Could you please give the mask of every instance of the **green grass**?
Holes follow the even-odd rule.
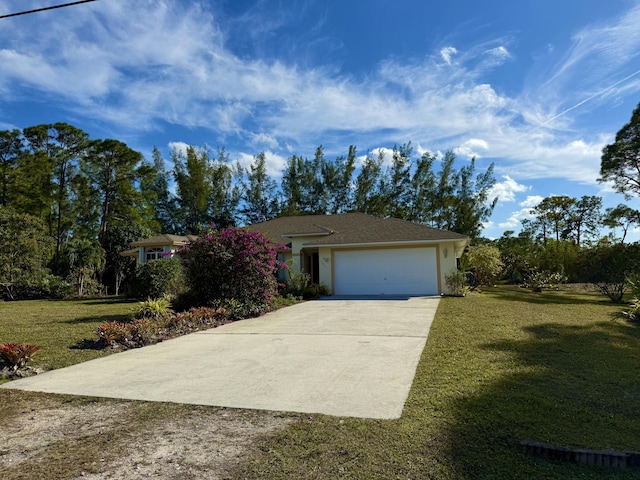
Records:
[[[519,454],[519,441],[529,440],[576,448],[607,449],[640,451],[640,328],[614,316],[622,307],[593,292],[582,290],[532,292],[511,287],[498,287],[467,298],[442,298],[401,419],[385,421],[314,415],[261,442],[259,453],[248,458],[232,478],[295,479],[550,479],[640,479],[640,470],[621,471],[549,462]],[[104,354],[91,348],[97,326],[103,321],[127,318],[131,305],[116,299],[65,302],[20,302],[0,304],[0,342],[37,343],[44,348],[34,356],[34,363],[49,368],[57,368]],[[140,402],[122,434],[96,441],[96,445],[109,459],[120,454],[130,433],[146,428],[148,415],[159,422],[176,414],[171,407]],[[0,423],[19,413],[57,402],[94,402],[98,400],[19,392],[0,392]],[[95,453],[87,442],[53,445],[45,461],[31,466],[47,470],[49,463],[64,472],[66,463],[80,462]],[[199,407],[181,406],[186,411]]]
[[[260,454],[248,460],[239,476],[248,478],[469,479],[603,479],[640,478],[640,471],[621,471],[554,463],[519,454],[519,441],[529,440],[576,448],[640,450],[640,329],[612,316],[621,309],[595,293],[583,291],[550,291],[537,294],[513,287],[499,287],[467,298],[444,298],[441,302],[402,417],[398,420],[380,421],[316,416],[312,420],[294,425],[264,445]]]
[[[26,343],[39,345],[41,349],[35,355],[30,365],[39,366],[46,370],[62,367],[92,359],[110,352],[98,349],[96,343],[97,338],[96,329],[102,322],[129,319],[134,303],[120,298],[99,299],[62,300],[58,301],[42,300],[7,302],[0,302],[0,343]]]

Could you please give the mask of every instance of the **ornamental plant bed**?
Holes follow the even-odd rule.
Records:
[[[31,360],[33,356],[40,348],[38,345],[11,343],[9,344],[0,344],[0,378],[9,379],[16,377],[23,377],[38,373],[38,370],[26,365]]]
[[[137,348],[157,343],[169,339],[206,329],[214,328],[231,322],[227,310],[223,308],[195,307],[185,312],[171,313],[136,319],[130,322],[122,322],[118,321],[106,322],[97,328],[97,333],[104,346],[120,349],[126,349]]]

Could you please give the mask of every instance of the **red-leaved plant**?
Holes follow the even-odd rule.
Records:
[[[33,356],[40,348],[39,346],[30,344],[7,343],[7,344],[0,344],[0,359],[4,363],[11,369],[15,371],[26,366],[27,363],[31,360]]]

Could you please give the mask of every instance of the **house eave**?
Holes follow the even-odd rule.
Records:
[[[324,243],[316,243],[310,242],[303,244],[303,248],[318,248],[322,247],[341,248],[364,247],[379,246],[383,247],[392,246],[403,246],[426,245],[434,245],[451,242],[455,243],[457,248],[463,248],[469,243],[469,239],[450,239],[442,238],[444,239],[420,240],[394,241],[380,242],[369,242],[347,243],[336,243],[332,244]]]

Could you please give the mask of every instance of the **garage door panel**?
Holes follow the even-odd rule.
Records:
[[[436,248],[378,249],[341,251],[334,251],[334,286],[335,294],[340,295],[358,294],[365,295],[377,295],[381,294],[394,295],[429,295],[438,294],[436,254]]]

